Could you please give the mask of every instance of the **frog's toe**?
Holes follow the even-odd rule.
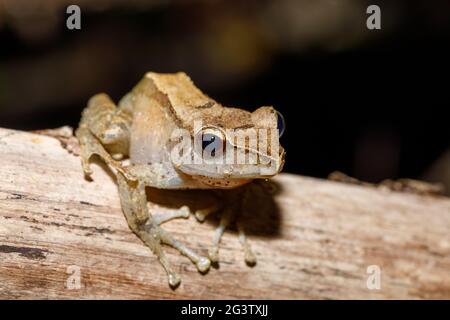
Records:
[[[173,288],[174,288],[178,287],[181,282],[181,277],[176,273],[171,273],[168,275],[168,279],[169,285]]]
[[[214,263],[218,262],[219,258],[219,252],[218,254],[219,249],[218,246],[214,246],[210,248],[208,252],[209,259]]]
[[[180,211],[180,217],[183,218],[189,218],[189,217],[191,213],[191,212],[188,206],[183,206],[179,209]]]
[[[257,260],[255,255],[251,249],[250,247],[249,247],[245,249],[245,262],[250,266],[254,266],[256,264]]]
[[[206,219],[207,213],[203,210],[202,209],[200,210],[195,211],[195,215],[196,219],[200,222],[202,222]]]
[[[239,236],[239,241],[241,244],[244,251],[245,261],[249,266],[253,266],[255,265],[257,261],[256,256],[253,251],[249,242],[248,241],[244,228],[244,226],[241,220],[239,218],[236,223],[237,227]]]
[[[221,205],[218,203],[215,204],[208,207],[199,209],[195,211],[195,215],[196,219],[200,222],[203,222],[207,217],[209,215],[220,210],[221,209]]]
[[[200,257],[196,264],[198,270],[203,273],[209,270],[211,263],[210,259],[209,259],[205,257]]]
[[[84,161],[82,161],[82,168],[85,176],[88,177],[92,177],[90,176],[94,173],[93,172],[88,162],[88,160]]]

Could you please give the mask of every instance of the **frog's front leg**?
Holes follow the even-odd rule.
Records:
[[[189,217],[191,212],[187,206],[182,206],[181,208],[177,209],[165,209],[161,208],[157,211],[161,212],[153,216],[153,218],[156,224],[160,225],[164,223],[175,219],[182,218],[187,218]]]
[[[248,265],[254,265],[256,262],[256,257],[252,250],[245,233],[244,226],[240,218],[244,215],[244,211],[246,207],[246,203],[248,200],[248,186],[244,186],[237,189],[226,191],[226,195],[224,200],[226,204],[221,214],[219,225],[216,229],[213,238],[213,242],[211,247],[209,250],[209,257],[212,262],[219,262],[219,247],[221,239],[227,227],[233,222],[235,222],[238,230],[239,240],[244,250],[245,260]]]
[[[173,271],[162,249],[161,244],[167,244],[178,250],[182,254],[186,256],[195,264],[200,272],[204,272],[208,270],[210,266],[210,260],[197,254],[175,239],[158,224],[180,216],[173,213],[167,215],[163,215],[156,219],[150,214],[147,204],[147,197],[145,191],[145,181],[138,178],[134,181],[128,179],[119,172],[117,176],[118,180],[119,190],[122,208],[131,229],[152,251],[157,257],[168,275],[169,284],[173,287],[177,287],[181,280],[178,274]]]

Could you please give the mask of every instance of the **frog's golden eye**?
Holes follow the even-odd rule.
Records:
[[[201,140],[201,145],[204,155],[212,157],[220,156],[224,153],[225,145],[226,140],[224,135],[221,130],[214,128],[203,128],[198,134],[198,138],[200,142]]]

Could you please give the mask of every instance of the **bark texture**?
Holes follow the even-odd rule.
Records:
[[[256,267],[246,267],[235,229],[228,230],[223,239],[220,254],[222,262],[205,275],[199,274],[190,262],[170,248],[166,249],[168,257],[182,277],[182,284],[175,290],[170,289],[163,269],[150,251],[129,229],[121,211],[115,179],[102,167],[94,164],[93,182],[83,177],[79,158],[67,152],[55,138],[30,133],[0,129],[0,298],[13,299],[91,298],[96,299],[114,298],[151,299],[167,298],[224,299],[247,298],[299,299],[450,298],[450,199],[442,197],[420,196],[297,176],[283,173],[274,179],[278,190],[271,199],[255,198],[253,212],[244,222],[258,260]],[[217,221],[213,219],[201,224],[192,217],[165,223],[165,228],[196,251],[206,255]],[[372,290],[367,288],[367,281],[374,271],[367,267],[377,265],[381,272],[381,288]],[[80,286],[77,290],[76,274],[79,270]]]

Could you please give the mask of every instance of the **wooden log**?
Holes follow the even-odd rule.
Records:
[[[94,164],[93,182],[83,177],[79,158],[67,152],[56,139],[45,136],[0,128],[0,299],[35,298],[41,299],[68,298],[96,299],[113,298],[151,299],[156,298],[232,299],[240,298],[307,299],[450,298],[450,199],[442,197],[421,196],[292,175],[282,174],[275,178],[280,190],[273,197],[274,209],[265,216],[260,215],[271,207],[258,200],[253,201],[259,208],[246,221],[250,239],[259,262],[252,268],[245,265],[241,248],[234,229],[225,233],[220,252],[221,264],[204,275],[200,274],[188,260],[170,248],[165,249],[169,259],[182,277],[182,284],[175,291],[169,288],[165,274],[155,257],[129,229],[121,211],[116,184],[112,176],[102,167]],[[165,228],[196,251],[205,255],[211,242],[216,220],[200,224],[192,217],[166,223]],[[381,273],[380,289],[373,280],[377,275],[377,266]]]

